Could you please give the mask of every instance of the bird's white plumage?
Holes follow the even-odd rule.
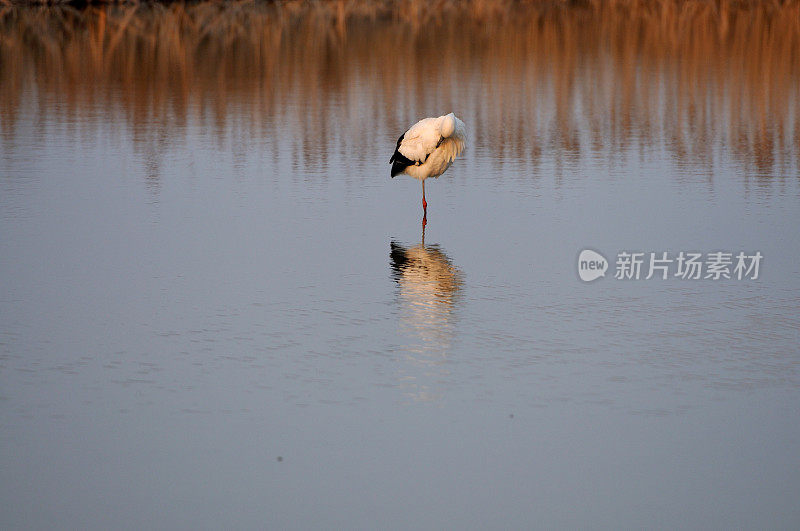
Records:
[[[426,118],[416,123],[406,132],[397,148],[398,153],[416,163],[405,168],[402,172],[422,181],[429,177],[437,177],[446,171],[456,158],[466,147],[466,135],[465,124],[452,113],[435,118]]]
[[[429,154],[435,150],[440,138],[439,126],[440,118],[425,118],[412,126],[404,135],[403,140],[398,148],[399,152],[411,160],[421,162],[425,160]]]

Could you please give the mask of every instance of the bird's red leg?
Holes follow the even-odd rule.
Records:
[[[427,212],[427,203],[425,199],[425,195],[424,178],[422,181],[422,196],[423,214],[423,218],[422,223],[424,228],[427,222],[426,216]]]

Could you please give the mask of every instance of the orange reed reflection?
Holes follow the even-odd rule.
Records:
[[[323,163],[336,152],[349,159],[357,149],[385,149],[384,139],[421,116],[455,110],[472,126],[475,149],[493,155],[537,162],[548,149],[565,158],[595,154],[612,156],[629,148],[666,148],[679,163],[711,166],[716,148],[729,150],[740,164],[759,173],[787,173],[800,157],[800,1],[690,0],[544,1],[521,3],[506,0],[379,2],[226,3],[114,5],[79,10],[67,7],[0,7],[0,132],[4,141],[13,138],[21,108],[29,108],[40,117],[55,118],[101,113],[126,124],[140,149],[155,149],[152,138],[176,139],[191,119],[221,134],[234,122],[241,138],[257,139],[273,136],[278,123],[301,163]]]

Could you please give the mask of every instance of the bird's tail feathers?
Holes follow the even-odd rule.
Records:
[[[412,161],[400,153],[397,149],[390,160],[391,165],[392,163],[391,174],[392,178],[397,175],[401,173],[409,166],[413,165],[413,161]]]

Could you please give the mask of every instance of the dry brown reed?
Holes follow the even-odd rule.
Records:
[[[740,162],[765,174],[796,165],[800,152],[800,0],[610,0],[513,2],[508,0],[345,1],[219,2],[156,4],[116,4],[76,9],[72,7],[0,7],[0,129],[5,139],[12,135],[21,109],[30,103],[43,115],[87,113],[100,107],[116,114],[132,128],[134,141],[146,143],[155,137],[179,135],[190,114],[222,132],[236,121],[244,138],[272,136],[281,123],[305,163],[326,154],[308,147],[309,138],[351,154],[355,146],[370,146],[380,134],[399,131],[421,115],[457,110],[474,130],[474,145],[496,156],[538,160],[550,146],[567,155],[618,153],[629,148],[666,147],[680,163],[712,164],[715,149],[729,149]]]

